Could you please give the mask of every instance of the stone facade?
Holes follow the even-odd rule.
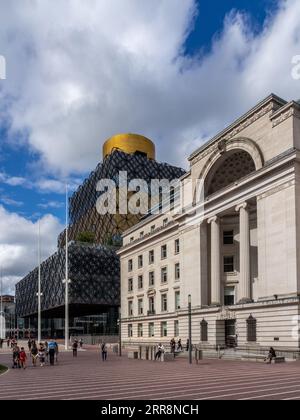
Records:
[[[300,243],[300,105],[295,102],[287,103],[273,94],[263,101],[213,139],[190,156],[191,171],[184,177],[194,182],[200,179],[204,182],[204,203],[193,202],[193,206],[180,214],[172,213],[165,215],[150,216],[125,233],[120,253],[121,267],[122,340],[125,344],[169,342],[171,338],[181,338],[184,343],[188,336],[188,296],[192,298],[192,329],[193,343],[208,347],[237,346],[241,348],[264,348],[272,346],[282,350],[299,351],[300,271],[300,255],[297,251]],[[201,207],[201,218],[196,211]]]

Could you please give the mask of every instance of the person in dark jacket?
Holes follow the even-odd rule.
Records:
[[[269,351],[269,352],[268,356],[266,360],[268,364],[271,364],[272,363],[272,359],[273,361],[276,357],[276,353],[273,347],[271,347]]]

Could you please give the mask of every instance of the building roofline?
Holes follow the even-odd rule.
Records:
[[[236,120],[230,125],[220,132],[210,140],[197,149],[192,153],[188,159],[188,161],[191,161],[202,152],[229,132],[239,125],[250,116],[255,113],[260,109],[265,106],[272,101],[277,103],[281,107],[287,104],[287,101],[272,93],[272,94],[267,97],[261,101],[247,112],[240,117]]]

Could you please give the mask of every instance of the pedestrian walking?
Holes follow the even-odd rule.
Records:
[[[81,350],[83,347],[83,339],[81,338],[79,342],[80,348]]]
[[[78,342],[79,341],[75,340],[72,346],[73,353],[73,357],[77,357],[78,343]]]
[[[102,361],[105,362],[107,360],[108,348],[106,343],[102,343],[101,347],[102,357]]]
[[[174,338],[173,338],[170,343],[170,345],[171,353],[175,354],[176,347],[176,343]]]
[[[31,358],[33,367],[36,367],[36,363],[38,356],[38,349],[35,341],[33,340],[32,344],[31,353]]]
[[[58,362],[59,347],[56,341],[55,342],[55,360],[57,364]]]
[[[13,363],[12,368],[15,369],[20,368],[20,363],[19,356],[20,350],[16,344],[13,348],[12,354],[13,356]]]
[[[29,337],[28,341],[27,345],[28,343],[28,348],[30,354],[32,346],[32,341]]]
[[[159,343],[156,354],[155,355],[155,361],[160,360],[161,360],[161,356],[164,352],[164,346],[160,343]]]
[[[186,351],[189,351],[190,346],[190,342],[188,338],[186,344]]]
[[[179,339],[177,345],[177,351],[182,351],[183,349],[181,339]]]
[[[45,366],[45,349],[42,343],[40,343],[38,352],[38,356],[40,361],[40,366],[43,367]]]
[[[27,357],[24,347],[22,347],[20,352],[19,355],[20,367],[24,369],[25,371],[26,367],[26,363]]]
[[[51,340],[48,345],[48,350],[50,362],[51,367],[52,366],[54,366],[55,356],[57,344],[56,342]]]
[[[271,364],[273,359],[276,359],[277,355],[276,357],[276,353],[273,347],[272,346],[269,350],[268,356],[266,360],[265,361],[269,364]]]

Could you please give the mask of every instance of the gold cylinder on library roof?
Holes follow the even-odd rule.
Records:
[[[137,152],[144,153],[150,159],[155,160],[155,146],[153,142],[149,139],[143,136],[135,134],[119,134],[112,137],[105,142],[103,146],[103,158],[105,158],[111,154],[112,154],[114,150],[119,150],[128,154],[133,154]]]

